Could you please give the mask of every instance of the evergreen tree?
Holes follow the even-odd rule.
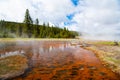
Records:
[[[45,24],[44,22],[43,25],[39,25],[39,21],[37,18],[34,25],[31,17],[29,13],[29,11],[27,8],[26,11],[25,16],[24,23],[10,22],[2,20],[0,22],[0,36],[1,38],[5,38],[12,37],[10,38],[17,37],[21,37],[25,38],[29,37],[29,38],[33,37],[38,38],[75,38],[75,36],[78,36],[78,33],[74,31],[70,31],[66,28],[63,28],[63,29],[56,26],[52,26],[50,27],[49,23]]]
[[[43,25],[45,28],[46,25],[44,21]]]
[[[39,22],[38,17],[35,22],[36,25],[39,25]]]
[[[29,13],[29,11],[30,10],[26,9],[25,18],[24,19],[24,23],[29,24],[33,24],[33,23],[32,19]]]
[[[49,21],[47,24],[47,27],[51,27],[49,25]]]
[[[32,31],[33,33],[32,28],[32,26],[33,22],[31,17],[29,13],[29,10],[27,8],[26,10],[24,22],[26,24],[27,30],[26,28],[26,33],[27,33],[29,38],[33,37],[32,36]]]
[[[19,26],[19,30],[18,34],[19,32],[19,38],[20,36],[21,38],[22,34],[23,31],[21,26]]]
[[[40,34],[39,23],[38,17],[35,22],[36,26],[36,27],[35,31],[34,29],[35,37],[39,37]]]

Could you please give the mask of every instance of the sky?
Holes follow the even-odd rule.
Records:
[[[120,0],[0,0],[0,19],[3,19],[7,21],[23,22],[26,8],[27,9],[29,9],[31,17],[32,17],[33,21],[37,18],[39,19],[41,25],[44,22],[49,22],[51,26],[52,25],[56,25],[62,28],[65,27],[66,27],[70,30],[72,30],[77,31],[82,33],[84,38],[94,39],[119,40],[120,40]]]

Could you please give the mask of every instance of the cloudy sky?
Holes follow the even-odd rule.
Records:
[[[107,39],[116,39],[116,40],[120,39],[120,0],[0,0],[0,19],[3,19],[9,21],[13,21],[22,22],[24,18],[26,8],[27,9],[29,9],[31,16],[33,19],[34,21],[37,17],[39,19],[40,23],[47,22],[51,22],[49,23],[54,24],[61,27],[67,27],[68,29],[78,31],[84,33],[84,35],[85,37],[96,38],[96,36],[100,36],[96,39],[102,38]]]

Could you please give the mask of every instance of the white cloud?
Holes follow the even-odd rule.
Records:
[[[120,31],[117,29],[120,28],[120,7],[119,9],[120,5],[118,4],[118,0],[98,0],[100,1],[96,0],[84,0],[84,6],[81,8],[83,8],[81,12],[77,13],[72,20],[73,21],[77,22],[78,23],[73,25],[76,26],[80,29],[76,29],[79,31],[89,35],[89,36],[96,37],[98,36],[99,37],[101,36],[102,39],[102,35],[104,39],[110,38],[108,39],[116,39],[115,36],[118,37],[117,35],[120,34]],[[120,40],[120,35],[119,38]]]
[[[31,15],[35,21],[35,18],[40,18],[38,19],[42,22],[51,22],[58,25],[59,24],[62,22],[64,22],[68,20],[66,17],[66,15],[71,13],[75,11],[76,10],[74,6],[72,4],[70,0],[62,0],[64,1],[56,0],[3,0],[5,1],[0,1],[0,19],[10,20],[11,22],[11,20],[14,21],[19,21],[19,22],[23,21],[24,17],[25,9],[27,9],[27,7],[30,11]]]
[[[71,0],[33,0],[0,0],[0,19],[4,19],[10,21],[15,21],[22,22],[24,18],[25,10],[28,8],[32,17],[35,20],[37,17],[40,21],[40,23],[47,22],[49,22],[53,24],[58,25],[62,27],[66,26],[68,29],[72,30],[76,30],[93,36],[100,35],[104,35],[112,38],[118,34],[120,34],[120,4],[119,0],[80,0],[79,5],[75,7],[72,3]],[[73,18],[70,21],[66,16],[70,14],[74,14]],[[70,23],[67,25],[63,24],[65,23]]]

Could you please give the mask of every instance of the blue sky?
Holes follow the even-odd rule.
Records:
[[[72,20],[75,14],[73,13],[69,14],[65,16],[70,20]]]
[[[3,19],[9,21],[13,21],[22,22],[24,18],[26,8],[27,9],[29,9],[32,18],[34,21],[37,17],[39,20],[41,25],[44,22],[48,22],[52,25],[56,25],[62,27],[66,27],[71,30],[75,30],[83,33],[85,35],[83,36],[89,37],[87,36],[95,37],[99,35],[104,36],[105,39],[107,35],[107,38],[116,38],[112,36],[114,36],[118,34],[120,34],[120,30],[117,29],[120,29],[120,1],[118,0],[0,0],[0,19]]]
[[[79,4],[79,0],[71,0],[71,2],[72,2],[74,6],[78,6]]]

